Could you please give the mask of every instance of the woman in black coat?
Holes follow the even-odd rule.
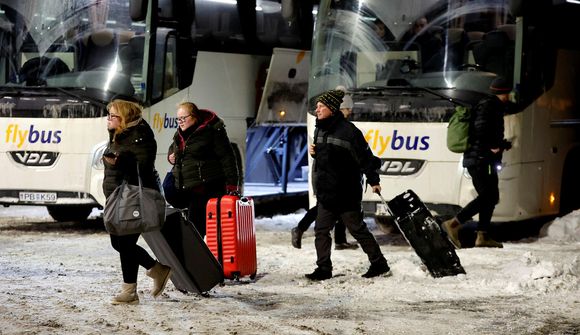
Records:
[[[157,146],[152,129],[142,117],[141,107],[135,102],[115,99],[108,106],[107,126],[109,133],[109,143],[103,157],[105,167],[103,185],[104,194],[108,198],[119,185],[126,179],[129,184],[138,185],[137,166],[144,187],[158,189],[154,166]],[[171,272],[170,268],[156,261],[141,247],[137,243],[140,234],[122,235],[110,235],[111,245],[119,252],[123,277],[122,291],[112,299],[112,304],[138,304],[139,300],[136,289],[139,264],[147,269],[147,275],[154,279],[154,286],[151,293],[154,297],[159,296],[164,289]]]
[[[225,195],[228,192],[237,192],[239,188],[239,172],[235,155],[226,131],[224,122],[214,113],[208,110],[200,110],[194,103],[185,102],[178,105],[177,118],[179,127],[174,136],[174,140],[168,151],[168,161],[173,165],[172,172],[175,179],[175,185],[185,203],[183,207],[188,207],[188,217],[202,236],[205,236],[206,228],[205,218],[206,214],[206,206],[209,199]],[[176,203],[175,206],[182,207],[181,205]]]

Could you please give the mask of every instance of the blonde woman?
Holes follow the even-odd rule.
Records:
[[[109,133],[109,143],[103,157],[105,167],[103,185],[104,194],[108,198],[124,179],[130,184],[138,185],[137,162],[142,182],[144,187],[159,189],[154,172],[154,164],[157,146],[152,129],[142,117],[141,107],[136,102],[118,99],[114,99],[108,106],[107,126]],[[171,273],[171,269],[155,260],[141,247],[137,244],[140,234],[122,235],[110,235],[111,244],[115,250],[119,252],[123,279],[121,292],[113,298],[112,304],[139,304],[139,298],[136,290],[139,265],[147,269],[147,275],[155,280],[151,294],[155,297],[159,296],[163,291]]]

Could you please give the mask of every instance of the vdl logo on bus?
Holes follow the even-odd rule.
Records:
[[[415,174],[420,171],[424,164],[424,160],[410,159],[381,159],[381,166],[378,172],[383,175],[398,176],[406,176]]]
[[[18,163],[27,166],[36,166],[34,167],[43,166],[50,166],[54,164],[59,155],[58,152],[29,151],[11,151],[10,154],[13,160]]]

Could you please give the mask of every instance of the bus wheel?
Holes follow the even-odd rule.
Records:
[[[394,221],[394,217],[390,216],[375,216],[375,222],[376,224],[383,233],[388,234],[400,234],[400,232],[397,226]]]
[[[47,206],[48,212],[53,219],[60,222],[73,221],[82,221],[86,220],[92,211],[92,206]]]
[[[560,210],[559,214],[563,216],[580,207],[580,198],[577,193],[580,188],[580,174],[577,172],[580,171],[580,150],[577,150],[570,153],[565,161],[564,169],[562,178],[562,182],[560,198]]]

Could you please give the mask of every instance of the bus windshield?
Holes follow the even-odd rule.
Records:
[[[0,38],[2,45],[0,56],[0,86],[51,87],[73,89],[77,88],[102,90],[113,94],[136,95],[141,90],[139,77],[142,70],[130,72],[130,65],[142,63],[143,54],[137,55],[142,61],[131,58],[130,50],[123,50],[132,36],[144,33],[145,24],[131,22],[128,2],[119,0],[100,1],[94,0],[0,0]]]
[[[412,0],[408,1],[382,0],[370,0],[363,2],[346,0],[339,3],[323,0],[319,10],[328,12],[319,13],[313,41],[309,96],[313,97],[326,90],[342,85],[352,92],[367,90],[384,94],[379,88],[402,87],[426,90],[459,89],[487,93],[490,80],[497,75],[512,79],[514,70],[515,27],[513,18],[509,14],[507,1]]]

